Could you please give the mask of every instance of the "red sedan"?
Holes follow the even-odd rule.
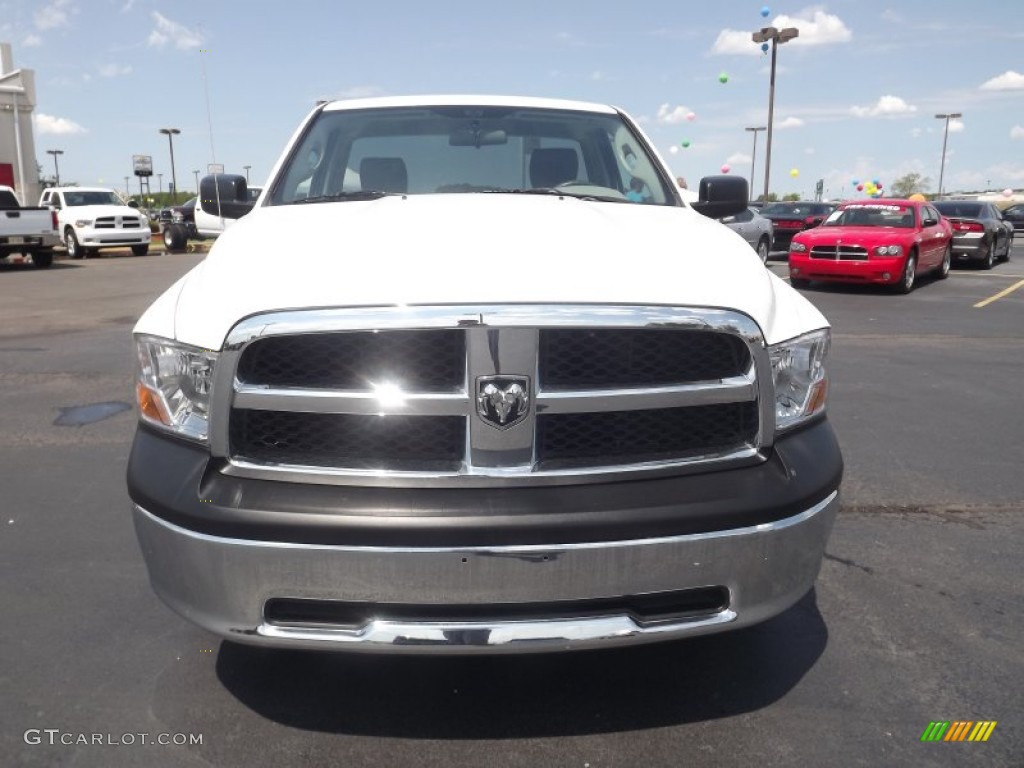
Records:
[[[952,231],[950,223],[929,203],[902,199],[877,199],[843,203],[817,228],[799,233],[794,238],[788,251],[791,285],[803,288],[813,280],[886,284],[901,293],[910,293],[918,275],[933,271],[939,279],[947,278],[950,267]]]

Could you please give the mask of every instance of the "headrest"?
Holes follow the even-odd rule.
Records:
[[[530,175],[531,185],[536,188],[553,188],[565,182],[575,180],[578,172],[578,158],[575,150],[568,148],[533,149],[530,160]]]
[[[365,157],[360,164],[360,182],[362,190],[403,193],[408,190],[408,181],[406,165],[401,158],[393,157]]]

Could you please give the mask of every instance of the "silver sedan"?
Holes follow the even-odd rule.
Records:
[[[767,263],[768,257],[773,235],[773,225],[771,220],[761,215],[754,208],[748,208],[733,216],[723,217],[720,221],[745,239],[757,253],[763,263]]]

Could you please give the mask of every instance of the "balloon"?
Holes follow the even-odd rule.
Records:
[[[862,191],[864,190],[864,186],[862,183],[858,183],[856,186],[857,191]]]
[[[769,7],[767,6],[763,6],[760,11],[761,16],[767,18],[770,14],[771,12]]]
[[[1011,188],[1007,188],[1001,191],[1003,196],[1008,198],[1013,196],[1013,191]]]
[[[674,145],[670,147],[670,153],[674,154],[678,153],[679,149],[679,147]]]
[[[796,178],[799,174],[799,170],[796,168],[794,168],[789,171],[791,177]]]
[[[693,121],[696,117],[695,113],[693,112],[689,112],[686,116],[686,120],[691,121]]]
[[[882,183],[876,183],[877,188],[878,188],[880,191],[883,187]]]
[[[690,146],[691,142],[688,140],[684,140],[680,143],[683,148],[687,148]]]
[[[761,44],[761,48],[762,52],[767,53],[769,49],[770,45],[766,42]]]
[[[926,202],[927,199],[922,193],[916,192],[911,194],[908,199],[913,201]]]
[[[879,180],[876,178],[875,177],[872,181],[872,183],[876,186],[880,186]]]
[[[861,183],[860,182],[858,179],[854,178],[851,183],[852,183],[853,186],[856,186]]]
[[[719,75],[718,79],[720,83],[724,84],[728,82],[729,77],[727,73],[723,72]]]
[[[731,169],[729,165],[727,164],[723,164],[720,169],[723,174],[727,174],[729,173]]]

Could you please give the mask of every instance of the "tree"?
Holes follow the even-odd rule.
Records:
[[[919,173],[909,173],[894,180],[890,185],[890,191],[894,197],[905,198],[915,193],[925,193],[930,185],[930,179]]]
[[[798,201],[801,199],[801,195],[798,193],[790,193],[785,195],[782,199],[784,201]]]

